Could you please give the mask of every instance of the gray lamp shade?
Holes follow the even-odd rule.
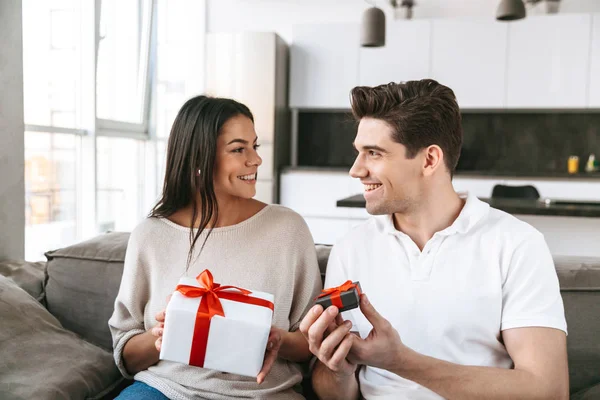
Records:
[[[523,0],[501,0],[496,13],[496,19],[503,21],[509,21],[522,19],[526,17],[526,9]]]
[[[361,35],[361,47],[380,47],[385,45],[385,33],[386,29],[385,24],[385,14],[380,8],[373,7],[364,11],[362,18]]]

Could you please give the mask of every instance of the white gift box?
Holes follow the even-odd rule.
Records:
[[[225,299],[220,299],[225,316],[215,315],[211,318],[203,367],[220,371],[253,377],[257,376],[262,367],[272,320],[273,311],[267,307]],[[160,355],[160,359],[190,364],[190,358],[196,321],[196,316],[202,297],[187,297],[175,290],[168,304],[166,311],[166,318]],[[248,296],[266,300],[273,303],[274,296],[268,293],[252,291]],[[192,277],[183,277],[178,284],[199,287],[203,287]],[[226,289],[227,292],[240,293],[234,289]]]

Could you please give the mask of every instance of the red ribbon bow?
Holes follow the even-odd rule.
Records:
[[[186,285],[178,285],[176,288],[182,295],[193,298],[202,297],[196,316],[192,346],[190,356],[189,364],[201,367],[203,367],[205,358],[211,319],[215,315],[225,316],[220,299],[224,299],[266,307],[274,310],[274,304],[267,300],[249,296],[252,292],[248,290],[234,286],[223,286],[213,281],[213,276],[209,270],[205,270],[195,278],[202,287]],[[226,291],[232,289],[239,292]]]
[[[350,280],[348,280],[341,285],[333,288],[323,289],[321,293],[317,298],[327,297],[325,296],[331,295],[330,299],[332,304],[333,305],[339,308],[343,308],[343,304],[341,298],[341,293],[348,291],[354,288],[356,288],[359,298],[361,294],[360,287],[356,284],[355,284]]]

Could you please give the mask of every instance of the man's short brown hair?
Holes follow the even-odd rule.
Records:
[[[393,139],[407,148],[407,158],[414,158],[420,150],[434,144],[442,149],[446,166],[452,176],[459,159],[463,137],[461,121],[461,116],[454,92],[449,88],[430,78],[417,81],[410,81],[398,83],[391,83],[374,87],[358,86],[351,90],[351,106],[354,117],[358,120],[367,117],[383,120],[394,130]]]

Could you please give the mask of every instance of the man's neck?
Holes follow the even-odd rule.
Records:
[[[409,236],[418,247],[422,251],[428,241],[432,238],[435,233],[443,230],[452,225],[460,213],[465,203],[465,201],[458,196],[451,184],[448,186],[436,191],[436,193],[426,195],[416,210],[409,213],[393,213],[393,220],[395,228]]]

